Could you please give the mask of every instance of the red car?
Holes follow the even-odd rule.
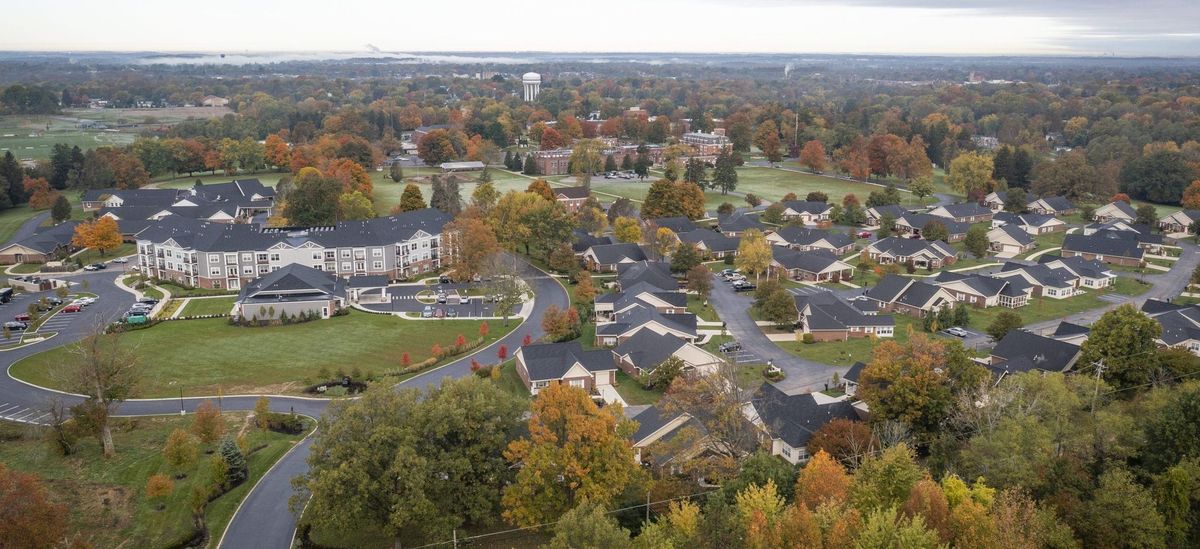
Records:
[[[22,313],[15,316],[14,319],[16,321],[28,322],[31,319],[30,315],[26,313]]]
[[[66,313],[70,313],[79,312],[82,310],[82,306],[78,304],[70,304],[63,308],[62,312]]]
[[[863,231],[858,233],[858,238],[862,238],[864,239],[872,237],[872,233],[868,231]]]

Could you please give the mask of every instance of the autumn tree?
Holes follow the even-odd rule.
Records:
[[[68,532],[68,515],[66,506],[54,503],[49,492],[41,479],[35,474],[15,471],[0,461],[0,539],[5,547],[20,548],[49,548],[62,546]]]
[[[604,232],[608,227],[608,218],[600,208],[591,206],[586,206],[580,208],[575,215],[576,221],[580,229],[594,235],[598,235]]]
[[[872,453],[878,444],[869,426],[862,422],[839,418],[835,418],[818,429],[814,432],[807,445],[810,454],[819,451],[823,451],[840,462],[852,467],[856,467],[866,455]]]
[[[817,449],[808,462],[800,471],[795,484],[795,503],[815,512],[821,505],[830,504],[839,505],[846,501],[852,480],[842,465],[823,449]]]
[[[374,205],[371,200],[360,191],[352,191],[354,192],[341,194],[338,199],[338,220],[361,220],[370,219],[375,217],[375,210]]]
[[[1181,205],[1186,209],[1190,209],[1195,210],[1200,209],[1200,179],[1192,181],[1182,194]]]
[[[992,178],[993,165],[992,161],[988,156],[973,152],[969,152],[960,155],[951,162],[949,171],[947,175],[947,181],[956,191],[969,196],[973,193],[979,193],[986,194],[994,190],[995,182]]]
[[[175,485],[169,476],[161,474],[155,474],[148,478],[145,488],[145,494],[148,500],[155,502],[156,509],[161,511],[164,506],[163,500],[172,494]]]
[[[191,430],[194,435],[204,444],[212,444],[221,439],[225,432],[226,428],[225,420],[221,416],[220,412],[211,400],[205,400],[199,404],[195,410]]]
[[[766,240],[761,231],[754,229],[750,229],[743,234],[735,258],[735,267],[747,273],[753,273],[757,281],[760,274],[767,271],[773,256],[771,246]]]
[[[576,549],[588,547],[603,548],[617,548],[628,547],[630,532],[621,527],[617,519],[609,515],[602,506],[589,501],[584,501],[561,516],[555,529],[555,534],[547,546],[550,549]]]
[[[642,473],[634,460],[632,446],[628,439],[637,424],[624,418],[620,406],[597,407],[586,391],[563,384],[552,384],[540,391],[533,403],[528,425],[529,436],[511,442],[503,454],[509,462],[521,464],[513,483],[504,488],[502,501],[504,519],[519,526],[531,526],[555,520],[582,501],[605,506],[631,487],[642,483]]]
[[[427,207],[420,189],[416,184],[407,183],[403,191],[399,202],[393,213],[399,213],[423,209]]]
[[[702,301],[707,301],[713,287],[712,278],[712,273],[704,265],[696,264],[686,271],[686,287],[691,292],[695,292]]]
[[[115,453],[109,418],[117,406],[135,393],[140,377],[140,367],[137,355],[125,346],[120,333],[105,334],[105,325],[98,322],[79,342],[70,347],[71,360],[67,362],[63,371],[65,383],[72,391],[86,396],[86,401],[72,408],[72,414],[77,422],[96,435],[102,444],[104,457],[113,457]]]
[[[487,215],[496,204],[499,199],[500,195],[492,182],[482,182],[477,184],[471,195],[471,205],[479,210],[482,214]]]
[[[181,429],[175,429],[170,434],[163,449],[164,460],[170,468],[176,472],[177,478],[183,478],[186,470],[195,464],[199,450],[197,441],[191,434]]]
[[[285,140],[279,134],[272,134],[267,136],[265,143],[264,153],[264,157],[267,163],[279,169],[283,169],[290,166],[290,150]]]
[[[417,145],[417,155],[428,165],[435,166],[452,160],[459,155],[451,139],[450,132],[440,128],[432,130],[421,137]]]
[[[664,227],[660,227],[655,231],[653,243],[654,251],[661,257],[665,257],[671,255],[680,244],[679,240],[675,233],[670,228]]]
[[[452,236],[447,240],[451,258],[450,270],[457,281],[470,281],[477,275],[482,275],[490,258],[501,250],[500,245],[490,225],[480,218],[462,215],[445,227],[444,233]]]
[[[555,201],[555,195],[553,190],[545,179],[536,179],[529,184],[526,190],[528,192],[536,194],[549,201]]]
[[[1081,347],[1081,354],[1075,369],[1089,372],[1103,364],[1102,378],[1108,383],[1120,388],[1141,386],[1148,382],[1152,373],[1157,369],[1157,340],[1163,328],[1158,322],[1137,310],[1133,305],[1125,304],[1102,315],[1091,327],[1088,338]]]
[[[28,204],[30,208],[37,210],[49,208],[53,205],[57,198],[59,193],[51,188],[50,184],[45,178],[35,178],[25,177],[23,181],[24,192],[28,199]]]
[[[826,153],[822,142],[814,139],[806,142],[800,152],[799,159],[801,163],[814,173],[820,173],[824,171],[826,167]]]
[[[298,226],[317,226],[330,225],[336,222],[337,216],[338,201],[343,191],[343,185],[335,179],[326,177],[316,168],[306,167],[297,174],[293,181],[292,190],[287,194],[283,214],[291,224]]]
[[[546,335],[546,339],[551,342],[565,341],[577,338],[580,334],[581,322],[577,309],[571,307],[561,309],[555,305],[550,305],[543,314],[542,323],[542,328]]]
[[[705,197],[702,190],[695,184],[682,181],[673,181],[666,179],[661,179],[651,183],[642,206],[642,216],[646,219],[669,217],[685,216],[691,219],[700,219],[705,217]]]
[[[638,220],[632,217],[618,217],[613,224],[614,235],[617,240],[628,243],[636,243],[641,241],[642,233]]]
[[[96,249],[102,257],[110,250],[118,248],[122,244],[123,240],[116,221],[112,217],[104,216],[91,221],[82,222],[76,226],[72,240],[72,245],[79,248],[89,248]]]

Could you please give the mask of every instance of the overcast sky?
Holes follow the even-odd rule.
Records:
[[[365,51],[368,43],[387,51],[800,52],[845,53],[1145,55],[1200,56],[1200,0],[846,0],[610,0],[603,2],[520,0],[383,1],[379,0],[207,0],[199,2],[108,0],[104,2],[0,0],[5,17],[0,20],[0,50],[75,50],[244,52],[249,51]]]

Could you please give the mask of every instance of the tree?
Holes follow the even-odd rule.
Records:
[[[619,217],[636,217],[638,209],[634,206],[632,201],[625,197],[621,197],[612,202],[608,207],[607,215],[610,225],[614,225],[615,219]]]
[[[438,209],[452,216],[457,215],[461,210],[461,199],[459,187],[457,180],[450,178],[444,180],[436,175],[432,177],[432,191],[429,206]]]
[[[613,501],[630,487],[640,484],[643,475],[635,461],[631,444],[627,439],[636,425],[622,415],[620,405],[599,409],[585,391],[562,384],[553,384],[540,391],[533,403],[528,424],[529,435],[511,442],[503,454],[510,462],[522,464],[513,483],[504,488],[502,500],[504,519],[519,526],[531,526],[554,520],[583,500],[603,506]]]
[[[105,334],[105,325],[98,322],[81,340],[69,349],[73,357],[64,370],[65,381],[70,390],[86,396],[87,400],[71,409],[78,422],[86,423],[90,431],[94,432],[102,444],[104,457],[113,457],[115,453],[109,421],[109,417],[117,405],[134,394],[140,377],[140,368],[137,356],[124,346],[120,333]]]
[[[555,201],[555,196],[553,190],[545,179],[537,179],[530,183],[526,190],[528,192],[536,194],[549,201]]]
[[[594,285],[592,276],[591,275],[581,271],[575,290],[576,299],[590,309],[593,301],[598,293]]]
[[[734,162],[728,151],[723,149],[718,155],[715,162],[715,167],[711,183],[711,187],[720,190],[723,195],[731,191],[736,190],[738,179],[738,174],[735,168]]]
[[[279,134],[272,134],[267,136],[264,147],[264,158],[268,164],[280,169],[290,166],[290,150],[285,140]]]
[[[1093,195],[1105,196],[1116,189],[1101,187],[1099,183],[1101,179],[1095,167],[1089,164],[1082,151],[1072,151],[1043,162],[1034,167],[1032,178],[1032,189],[1035,195],[1046,196],[1058,195],[1077,198]]]
[[[1148,382],[1152,373],[1157,370],[1156,341],[1161,334],[1161,326],[1158,322],[1143,314],[1130,304],[1126,304],[1105,313],[1092,326],[1087,340],[1083,343],[1077,369],[1084,371],[1090,371],[1102,362],[1104,366],[1103,379],[1108,383],[1118,388],[1127,388],[1139,386]]]
[[[30,208],[38,210],[49,208],[52,206],[59,193],[51,188],[50,184],[45,178],[36,178],[24,177],[22,184],[25,196],[28,196],[28,204]]]
[[[1005,310],[1000,312],[989,324],[985,330],[994,342],[998,342],[1011,331],[1018,329],[1025,323],[1022,318],[1017,312]]]
[[[985,225],[975,224],[968,229],[964,242],[964,247],[973,255],[978,258],[982,258],[987,254],[990,244],[987,236],[988,230]]]
[[[840,505],[846,501],[852,480],[842,465],[823,449],[817,449],[810,460],[800,471],[795,484],[795,504],[813,511],[826,504]]]
[[[319,171],[314,168],[309,167],[300,170],[293,182],[293,189],[288,192],[283,214],[291,224],[298,226],[317,226],[330,225],[336,222],[338,201],[343,191],[343,185],[335,179],[326,177]]]
[[[1184,190],[1181,200],[1181,205],[1186,209],[1200,209],[1200,179],[1191,182],[1188,187]]]
[[[809,168],[809,170],[815,173],[820,173],[824,171],[826,167],[826,155],[824,147],[821,141],[815,139],[806,142],[800,152],[799,159],[800,163]]]
[[[555,305],[550,305],[543,314],[542,323],[542,328],[550,342],[559,342],[574,339],[579,336],[581,323],[578,313],[575,308],[561,309]]]
[[[268,430],[270,423],[270,417],[269,398],[265,396],[260,396],[255,402],[254,413],[253,418],[257,427],[262,430]]]
[[[389,168],[389,177],[393,182],[398,183],[402,182],[404,178],[403,166],[398,162],[393,162]]]
[[[920,178],[916,178],[908,182],[908,190],[920,199],[923,205],[925,198],[932,195],[934,191],[933,181],[931,177],[922,177]]]
[[[178,478],[182,478],[185,471],[195,464],[199,449],[196,439],[186,431],[176,428],[168,437],[163,450],[164,460],[171,469],[175,471]]]
[[[562,515],[555,529],[556,534],[547,546],[552,549],[617,548],[630,546],[629,531],[622,528],[616,519],[608,515],[603,506],[588,501],[584,502]]]
[[[960,193],[970,195],[974,192],[988,193],[995,189],[995,182],[992,178],[992,162],[990,158],[979,153],[969,152],[960,155],[951,162],[949,172],[947,176],[947,182]]]
[[[807,445],[809,453],[824,452],[839,462],[851,467],[857,467],[865,457],[874,451],[877,442],[869,426],[862,422],[839,418],[835,418],[814,432]]]
[[[850,491],[850,497],[856,507],[862,510],[875,510],[898,506],[908,499],[910,490],[922,478],[922,471],[915,461],[915,452],[904,443],[882,450],[879,455],[867,458],[856,472]]]
[[[167,475],[159,474],[155,474],[148,478],[145,488],[145,494],[148,500],[155,502],[157,510],[162,510],[164,506],[162,500],[171,495],[173,491],[174,487],[173,481]]]
[[[692,243],[680,243],[675,249],[671,257],[670,268],[673,273],[683,273],[702,263],[701,253],[696,245]]]
[[[760,274],[767,271],[773,256],[771,246],[765,239],[761,231],[753,228],[744,233],[740,241],[735,260],[735,267],[747,273],[753,273],[757,281]]]
[[[1184,191],[1196,176],[1195,170],[1185,161],[1181,153],[1170,151],[1161,151],[1126,162],[1120,173],[1121,190],[1132,197],[1159,203],[1175,204],[1181,201]]]
[[[1026,212],[1028,201],[1027,196],[1024,190],[1020,188],[1010,188],[1006,194],[1003,206],[1004,210],[1008,212],[1020,214]]]
[[[880,217],[879,222],[880,232],[882,235],[889,236],[894,233],[896,220],[895,217],[890,214],[885,214]]]
[[[670,228],[664,227],[660,227],[655,231],[653,243],[654,250],[659,256],[664,258],[672,254],[676,248],[681,244],[676,234]]]
[[[450,131],[438,128],[426,133],[419,141],[417,145],[418,156],[428,165],[435,166],[453,160],[458,154],[451,139]]]
[[[1144,204],[1136,208],[1136,223],[1143,224],[1153,227],[1157,223],[1158,217],[1156,209],[1152,204]]]
[[[785,328],[793,326],[797,321],[798,314],[793,296],[781,288],[776,291],[770,292],[759,307],[760,312],[764,319],[774,322],[778,328]]]
[[[689,157],[685,164],[685,169],[683,177],[683,181],[694,184],[703,188],[707,181],[706,172],[704,162],[699,159],[694,157]]]
[[[608,227],[608,219],[604,212],[598,207],[590,206],[584,206],[578,210],[575,216],[578,227],[590,234],[598,235],[604,232]]]
[[[757,195],[753,193],[746,193],[744,199],[751,208],[756,208],[762,203],[762,199]]]
[[[399,203],[393,213],[398,213],[423,209],[427,207],[422,195],[420,188],[416,184],[407,183],[403,191]]]
[[[78,248],[93,248],[99,251],[102,257],[109,250],[119,247],[123,241],[122,237],[116,222],[113,218],[105,216],[91,221],[85,221],[76,226],[74,232],[71,243]]]
[[[0,463],[0,540],[4,540],[5,547],[34,549],[60,547],[68,533],[68,514],[66,505],[56,504],[38,475],[11,470],[5,463]]]
[[[361,220],[370,219],[375,217],[375,212],[374,205],[371,200],[360,191],[355,190],[351,193],[345,193],[339,196],[338,203],[338,219],[343,220]]]
[[[812,202],[828,202],[829,198],[825,192],[819,191],[810,191],[806,196],[805,200]]]
[[[542,133],[539,143],[540,150],[551,150],[561,148],[565,146],[567,142],[565,138],[553,127],[547,127]]]
[[[1144,421],[1143,429],[1146,439],[1148,448],[1154,448],[1142,457],[1146,469],[1156,473],[1165,471],[1184,460],[1195,457],[1200,449],[1200,438],[1196,438],[1200,430],[1200,406],[1196,400],[1200,393],[1200,386],[1195,382],[1187,382],[1175,388],[1157,391],[1153,411]]]
[[[948,237],[948,231],[945,224],[936,220],[930,220],[925,223],[921,230],[921,234],[924,239],[930,241],[946,240]]]
[[[453,235],[446,244],[450,251],[450,268],[456,281],[470,281],[477,275],[482,275],[492,257],[500,251],[500,245],[490,225],[480,218],[461,215],[445,227],[444,234]]]
[[[1130,473],[1122,469],[1113,467],[1102,474],[1092,500],[1086,504],[1086,526],[1079,531],[1088,547],[1097,547],[1165,548],[1166,527],[1149,491],[1138,484]]]
[[[361,399],[338,401],[331,405],[316,428],[308,471],[294,483],[312,492],[304,517],[315,526],[346,532],[358,527],[380,528],[389,535],[413,531],[429,541],[448,539],[455,527],[489,524],[499,509],[500,490],[514,475],[500,452],[520,428],[523,405],[491,382],[471,377],[455,380],[446,379],[434,389],[367,392]]]
[[[666,217],[686,216],[692,219],[702,219],[706,214],[704,207],[705,198],[702,190],[696,185],[681,181],[675,182],[665,179],[661,179],[651,183],[642,206],[642,218],[647,219]]]
[[[194,413],[193,423],[191,429],[192,433],[204,444],[211,444],[221,439],[226,429],[226,424],[219,411],[211,400],[205,400],[198,405]]]
[[[496,204],[499,199],[500,195],[492,182],[482,182],[477,185],[472,193],[471,200],[471,205],[479,210],[482,214],[487,215]]]
[[[60,194],[56,197],[51,210],[51,217],[56,224],[64,221],[70,218],[72,209],[70,202],[66,197]]]
[[[712,289],[712,274],[703,264],[696,264],[687,270],[686,279],[687,279],[686,286],[689,291],[695,292],[702,301],[707,301]]]
[[[232,437],[227,436],[221,442],[218,449],[219,454],[226,465],[224,482],[227,487],[232,487],[240,484],[248,478],[248,466],[243,453]]]

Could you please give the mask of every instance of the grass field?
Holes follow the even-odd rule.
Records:
[[[424,199],[427,204],[432,194],[432,184],[426,180],[414,180],[418,177],[422,178],[441,173],[441,169],[424,167],[416,168],[405,167],[404,171],[405,179],[403,183],[394,182],[388,176],[388,171],[371,172],[376,210],[380,215],[388,215],[393,207],[399,203],[404,187],[411,182],[416,184],[421,190]],[[501,194],[512,190],[524,191],[533,179],[490,167],[489,172],[493,179],[492,183]],[[464,204],[468,202],[477,185],[473,182],[459,184],[459,191]],[[478,177],[479,171],[458,174],[473,180]]]
[[[17,470],[37,473],[43,478],[53,499],[67,506],[70,530],[95,547],[118,547],[137,539],[137,546],[154,547],[179,546],[192,536],[191,510],[188,501],[193,485],[209,480],[208,456],[202,453],[183,479],[174,479],[174,492],[164,500],[162,511],[144,497],[146,480],[155,473],[171,474],[164,462],[161,452],[168,434],[176,428],[189,429],[192,417],[164,417],[115,419],[114,442],[117,454],[114,458],[102,459],[98,442],[93,438],[81,438],[75,455],[64,457],[53,454],[38,434],[25,427],[6,423],[2,426],[5,442],[0,448],[0,461]],[[247,429],[246,436],[251,451],[247,457],[250,475],[247,481],[208,504],[205,521],[212,539],[219,539],[238,505],[253,485],[303,435],[290,435]],[[245,422],[246,414],[226,414],[227,432],[236,432]]]
[[[229,315],[236,297],[230,296],[231,297],[196,298],[189,300],[180,313],[181,316],[222,315]]]
[[[205,184],[226,183],[236,179],[259,179],[265,186],[274,187],[282,177],[289,174],[285,172],[264,171],[255,173],[240,173],[234,176],[219,174],[214,175],[204,174],[198,174],[191,176],[184,174],[173,179],[163,178],[154,181],[151,185],[157,188],[178,189],[190,189],[198,180]]]
[[[74,256],[77,259],[84,265],[102,261],[109,261],[115,258],[132,255],[137,253],[137,248],[135,243],[122,243],[119,247],[113,250],[108,250],[102,257],[98,250],[90,248],[85,250]]]
[[[154,129],[192,118],[220,117],[233,111],[225,108],[181,107],[164,109],[72,109],[64,111],[62,115],[10,115],[0,116],[0,153],[11,150],[18,159],[48,159],[54,144],[63,143],[86,150],[103,146],[125,145],[133,142],[138,133],[146,129]],[[77,126],[81,120],[97,120],[112,126],[108,130],[93,129],[83,129]]]
[[[173,298],[204,296],[237,295],[236,291],[223,290],[217,289],[193,288],[187,288],[168,282],[160,282],[158,285],[169,292]]]
[[[181,385],[186,394],[216,394],[218,390],[228,394],[255,392],[295,392],[303,388],[306,380],[316,380],[323,369],[326,374],[354,368],[367,374],[399,369],[402,354],[408,352],[414,364],[430,356],[433,343],[449,348],[460,333],[470,340],[478,337],[479,320],[406,321],[390,316],[353,311],[349,315],[291,325],[255,328],[232,326],[224,319],[165,322],[148,329],[134,331],[125,335],[125,344],[136,352],[142,365],[141,397],[175,397]],[[68,348],[62,347],[23,359],[9,370],[13,376],[39,385],[62,388],[57,374],[65,361],[70,360]],[[517,325],[492,321],[488,342],[501,337]]]

